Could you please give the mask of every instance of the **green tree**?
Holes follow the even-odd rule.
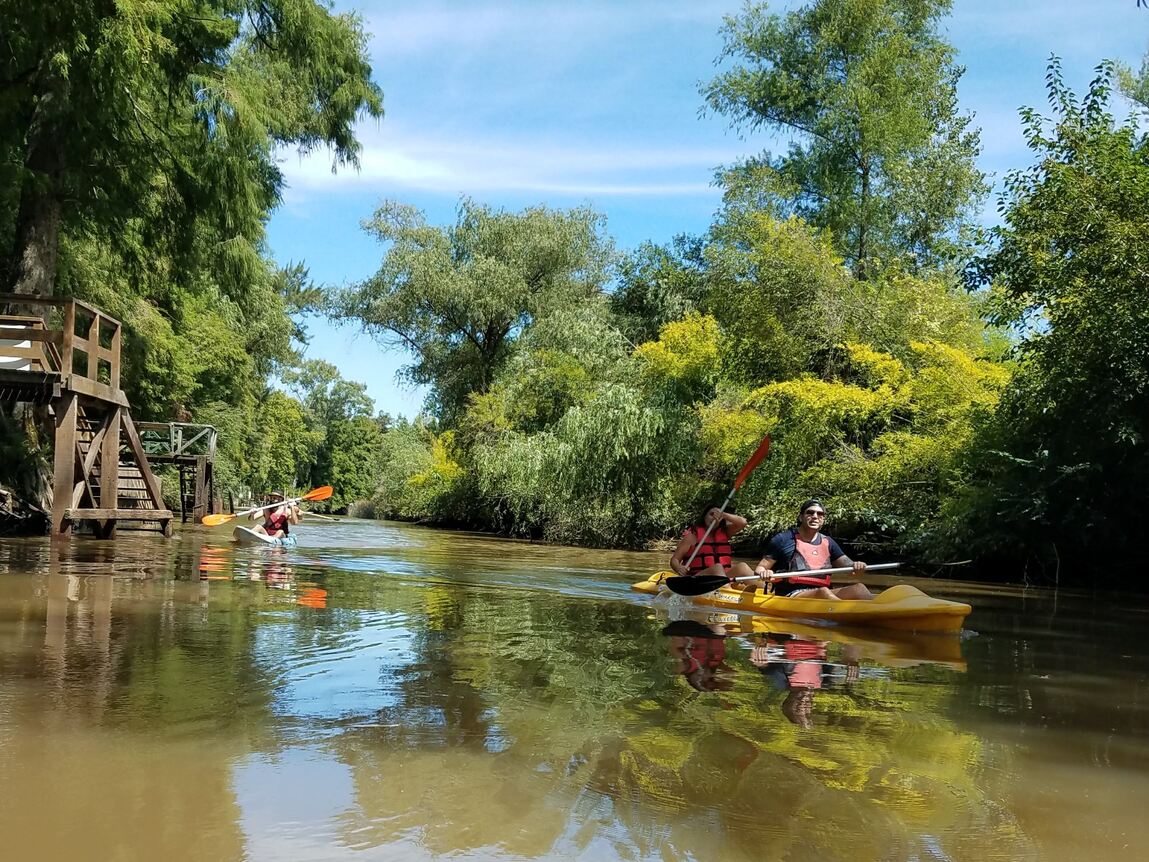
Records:
[[[180,0],[176,2],[75,0],[36,4],[0,1],[0,47],[0,199],[15,216],[4,222],[3,285],[19,292],[50,294],[55,290],[61,236],[94,234],[121,253],[124,265],[147,270],[155,256],[201,258],[205,239],[216,268],[233,275],[229,288],[241,293],[244,276],[263,267],[259,253],[266,216],[278,200],[283,181],[273,155],[280,145],[332,146],[336,163],[354,162],[359,148],[351,129],[359,113],[381,114],[381,93],[370,80],[363,33],[355,16],[334,14],[320,0]]]
[[[422,420],[411,422],[401,419],[383,435],[380,478],[375,488],[374,505],[376,513],[407,519],[433,519],[443,523],[451,523],[462,507],[455,505],[454,494],[465,477],[456,459],[453,431],[437,432]],[[471,499],[466,514],[471,524],[478,517]]]
[[[323,457],[329,464],[329,482],[335,489],[330,505],[330,509],[343,509],[356,502],[370,500],[377,489],[382,471],[383,439],[389,425],[389,417],[383,414],[377,418],[361,416],[337,420],[327,427],[323,447]],[[323,480],[313,480],[317,484],[324,484]]]
[[[307,425],[320,439],[306,484],[313,486],[331,484],[335,490],[328,507],[338,509],[371,497],[378,481],[382,454],[382,435],[387,429],[389,418],[384,414],[377,419],[372,417],[374,405],[362,383],[345,380],[333,364],[320,360],[306,360],[296,368],[287,369],[280,374],[283,380],[298,396],[305,409]]]
[[[601,234],[602,218],[587,208],[556,212],[541,206],[518,213],[501,212],[465,199],[460,204],[456,223],[447,229],[430,226],[416,208],[391,202],[383,204],[364,229],[389,246],[379,272],[369,280],[331,295],[330,306],[334,315],[358,322],[382,343],[406,347],[416,359],[404,372],[411,381],[431,386],[430,407],[442,420],[453,421],[464,411],[469,395],[487,393],[524,330],[543,312],[590,301],[601,295],[613,254],[612,246]]]
[[[736,206],[727,209],[712,231],[712,240],[705,252],[709,263],[706,305],[723,326],[722,351],[726,379],[737,386],[756,386],[810,372],[832,378],[847,367],[839,346],[846,341],[862,342],[905,360],[914,355],[910,344],[916,340],[938,340],[980,352],[992,348],[980,315],[982,300],[960,289],[951,279],[935,274],[912,275],[890,267],[873,273],[869,279],[854,277],[842,264],[826,232],[814,229],[797,217],[779,218],[764,210],[747,212]]]
[[[709,107],[743,128],[772,130],[791,137],[786,155],[765,154],[738,167],[725,178],[730,186],[754,177],[777,215],[796,214],[831,232],[835,245],[857,274],[865,276],[873,271],[873,259],[904,260],[914,265],[930,265],[949,255],[985,185],[973,162],[978,152],[978,132],[969,128],[970,119],[957,111],[956,85],[963,70],[954,64],[952,47],[937,35],[938,21],[950,10],[950,0],[818,0],[783,16],[769,14],[766,3],[747,4],[740,15],[725,18],[723,58],[736,64],[702,88]]]
[[[660,327],[700,308],[706,291],[706,263],[703,257],[704,239],[677,236],[670,247],[645,242],[620,262],[619,285],[611,295],[611,308],[619,322],[620,329],[634,345],[657,339]]]
[[[298,367],[286,369],[281,375],[284,383],[298,396],[320,427],[325,427],[338,421],[372,416],[374,405],[367,393],[365,384],[344,379],[335,365],[322,360],[305,360]]]
[[[316,454],[323,440],[322,433],[309,429],[303,407],[299,402],[279,391],[271,391],[260,404],[256,412],[252,438],[250,442],[250,463],[249,476],[252,490],[291,489],[307,483]]]
[[[1149,278],[1149,141],[1134,118],[1118,123],[1109,111],[1114,77],[1113,64],[1102,64],[1084,99],[1078,100],[1063,82],[1056,58],[1046,76],[1054,116],[1049,121],[1030,108],[1022,111],[1024,133],[1036,160],[1032,166],[1008,176],[1002,202],[1003,224],[993,232],[997,247],[978,268],[979,280],[995,287],[995,317],[1020,332],[1019,369],[983,442],[981,480],[951,506],[958,539],[971,532],[982,537],[980,548],[1014,557],[1025,552],[1078,574],[1108,567],[1115,559],[1131,566],[1149,559],[1136,526],[1149,516],[1144,490],[1149,480]]]
[[[1140,69],[1135,74],[1130,67],[1119,64],[1115,65],[1122,92],[1125,96],[1145,110],[1149,112],[1149,54],[1143,60]]]

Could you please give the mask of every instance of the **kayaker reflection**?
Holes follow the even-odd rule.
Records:
[[[693,620],[682,620],[669,623],[661,632],[669,638],[670,652],[676,661],[676,672],[683,675],[689,685],[696,690],[702,692],[725,691],[732,687],[732,681],[721,674],[729,668],[725,665],[726,653],[726,640],[724,628],[720,625],[709,626]]]
[[[774,594],[795,597],[819,598],[833,600],[844,599],[863,600],[872,599],[873,595],[864,584],[856,583],[835,589],[830,588],[830,575],[818,575],[817,571],[823,569],[853,567],[855,576],[861,577],[867,567],[865,563],[853,560],[845,554],[836,541],[822,531],[827,512],[819,499],[809,499],[800,506],[797,525],[773,536],[767,550],[753,571],[765,582],[770,580],[770,573],[811,572],[807,575],[772,580]]]
[[[705,510],[697,523],[685,530],[670,560],[670,567],[679,576],[717,575],[733,577],[753,575],[747,563],[733,561],[730,539],[748,526],[746,519],[731,512],[724,512],[714,505]]]
[[[284,503],[285,495],[277,490],[267,494],[267,503],[282,503],[279,507],[253,512],[248,516],[252,520],[263,518],[263,522],[252,528],[253,532],[260,533],[275,538],[284,538],[290,534],[290,525],[298,525],[302,519],[302,512],[297,502]]]
[[[781,705],[782,714],[792,723],[803,729],[810,729],[813,725],[812,713],[814,692],[834,683],[834,672],[838,666],[828,661],[827,651],[828,643],[783,634],[770,636],[752,648],[750,660],[776,689],[788,692]],[[852,649],[846,653],[845,676],[841,681],[848,684],[859,678],[858,657]]]

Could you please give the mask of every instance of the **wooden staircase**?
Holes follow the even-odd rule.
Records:
[[[76,522],[93,522],[98,535],[111,538],[120,522],[157,527],[166,537],[172,534],[172,512],[164,507],[160,486],[150,467],[123,391],[119,388],[121,324],[98,309],[74,299],[0,294],[0,399],[50,405],[55,421],[52,532],[68,535]],[[23,309],[46,310],[46,316],[28,315]]]
[[[100,404],[78,397],[75,401],[74,451],[69,504],[64,510],[61,532],[67,532],[69,523],[93,521],[96,534],[111,538],[118,526],[156,527],[166,536],[171,536],[173,513],[164,507],[160,485],[144,454],[135,425],[126,406]],[[56,494],[68,489],[63,480],[67,466],[61,463],[59,448],[62,444],[61,429],[67,435],[69,422],[66,416],[57,416],[57,457]],[[66,401],[66,394],[59,401]]]

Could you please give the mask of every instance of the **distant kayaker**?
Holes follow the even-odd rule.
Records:
[[[704,511],[699,522],[685,530],[670,560],[670,567],[678,576],[699,575],[750,576],[752,572],[746,563],[733,561],[730,539],[747,527],[747,519],[729,512],[724,512],[717,507],[711,507]],[[701,543],[696,554],[693,550]]]
[[[873,595],[864,584],[858,583],[835,589],[830,588],[830,575],[817,575],[819,569],[853,567],[855,575],[860,577],[866,568],[865,563],[851,560],[831,537],[821,532],[826,517],[825,506],[818,499],[810,499],[801,504],[797,526],[774,535],[765,554],[753,571],[765,581],[772,572],[810,571],[810,575],[774,580],[774,591],[776,595],[830,599],[872,599]]]
[[[274,538],[283,538],[289,535],[289,525],[298,525],[303,517],[298,502],[284,503],[285,495],[277,490],[268,494],[268,503],[278,502],[282,504],[274,508],[253,512],[249,516],[252,521],[264,518],[263,522],[252,528],[253,532],[261,533]]]

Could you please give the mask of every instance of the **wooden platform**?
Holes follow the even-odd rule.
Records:
[[[217,431],[213,426],[189,423],[177,423],[137,422],[136,426],[146,455],[150,463],[173,464],[179,474],[180,486],[180,518],[185,522],[190,518],[198,521],[214,511],[214,460],[217,442]]]
[[[151,468],[120,383],[121,323],[98,309],[77,300],[0,294],[0,367],[0,400],[48,405],[55,419],[52,532],[68,535],[76,523],[91,522],[98,536],[111,537],[120,522],[158,528],[166,536],[171,536],[173,513],[163,503],[160,483]]]
[[[0,368],[0,401],[33,403],[40,405],[49,404],[60,395],[62,390],[61,375],[55,372],[35,370],[19,370]]]

